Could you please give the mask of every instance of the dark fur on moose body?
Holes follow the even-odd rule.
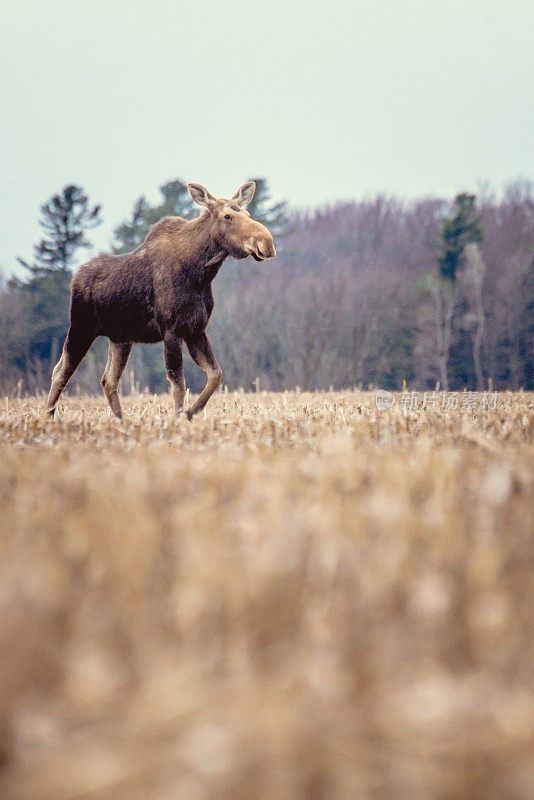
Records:
[[[191,224],[179,217],[162,219],[152,227],[143,244],[131,253],[123,255],[101,254],[82,266],[72,279],[72,313],[82,312],[87,318],[87,324],[94,327],[96,335],[105,335],[113,342],[125,342],[152,343],[162,341],[165,330],[171,329],[184,339],[204,331],[213,307],[211,283],[223,262],[223,257],[210,267],[205,266],[219,251],[218,246],[203,242],[208,213],[206,211],[199,220]]]
[[[53,372],[47,408],[53,414],[60,394],[96,337],[109,337],[108,357],[102,380],[103,388],[115,416],[122,417],[117,388],[133,343],[152,343],[163,341],[167,375],[172,388],[177,414],[183,410],[186,386],[182,366],[182,342],[186,343],[193,359],[206,374],[206,385],[194,405],[186,412],[189,418],[203,407],[222,380],[222,373],[205,332],[214,304],[211,284],[226,257],[244,258],[251,254],[258,262],[276,254],[272,235],[265,226],[250,217],[245,208],[254,195],[255,184],[250,181],[241,187],[231,200],[216,199],[203,187],[197,184],[188,185],[193,200],[207,209],[196,219],[188,221],[180,217],[166,217],[154,224],[142,245],[127,255],[101,254],[80,267],[73,278],[69,329],[60,359]]]

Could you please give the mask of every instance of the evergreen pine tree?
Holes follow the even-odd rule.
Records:
[[[14,280],[11,285],[20,291],[31,324],[27,332],[27,341],[24,348],[26,370],[34,370],[45,361],[52,367],[57,359],[60,345],[66,334],[69,318],[71,268],[77,249],[90,247],[91,243],[86,237],[86,232],[100,223],[100,205],[91,206],[89,200],[81,186],[69,185],[40,206],[42,216],[40,223],[46,235],[34,248],[34,261],[30,264],[19,257],[18,262],[31,274],[28,280]]]
[[[56,194],[40,207],[42,217],[40,224],[47,234],[34,248],[34,264],[29,264],[19,257],[19,262],[34,275],[46,275],[55,270],[68,270],[77,249],[91,246],[85,235],[85,231],[101,223],[99,218],[100,206],[90,207],[88,198],[81,187],[70,185],[64,188],[61,194]]]
[[[145,238],[149,228],[146,217],[149,207],[148,203],[142,195],[135,203],[130,219],[123,222],[115,229],[114,234],[117,243],[113,249],[116,254],[123,254],[133,251]]]
[[[164,184],[159,188],[163,199],[160,203],[151,207],[143,196],[136,201],[130,219],[124,222],[115,229],[114,234],[116,242],[113,252],[120,254],[131,252],[143,242],[147,235],[151,225],[163,217],[170,215],[176,215],[188,218],[196,216],[195,208],[185,184],[177,179]]]
[[[456,211],[454,215],[441,221],[441,239],[440,248],[441,254],[437,261],[441,278],[455,283],[457,271],[464,266],[465,259],[464,252],[465,246],[470,243],[480,243],[482,239],[482,228],[481,217],[476,212],[475,204],[476,196],[471,194],[463,193],[455,197]]]
[[[458,296],[457,281],[458,272],[466,265],[465,249],[468,244],[482,242],[482,228],[481,217],[477,214],[475,205],[476,195],[461,193],[455,197],[455,213],[450,217],[446,217],[441,220],[440,230],[441,234],[437,260],[438,273],[427,276],[427,287],[432,298],[435,327],[435,362],[439,371],[441,388],[447,392],[449,386],[448,366],[452,341],[453,318]]]

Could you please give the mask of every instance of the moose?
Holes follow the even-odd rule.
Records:
[[[134,343],[154,343],[163,341],[166,372],[172,390],[176,416],[184,412],[189,420],[204,407],[222,381],[222,371],[214,355],[206,330],[214,305],[211,284],[226,258],[244,259],[249,256],[259,262],[277,255],[273,237],[267,227],[251,217],[246,208],[253,199],[256,188],[254,181],[247,181],[230,199],[216,198],[201,184],[188,183],[187,187],[192,200],[204,209],[196,219],[187,220],[179,216],[167,216],[152,225],[143,243],[131,253],[120,255],[100,254],[81,266],[73,276],[71,288],[70,325],[59,360],[53,370],[46,410],[53,416],[61,393],[96,338],[103,335],[109,339],[107,358],[101,384],[113,414],[122,420],[122,412],[117,388]],[[205,386],[192,406],[184,409],[186,389],[182,358],[183,341],[187,345],[190,355],[206,376]]]

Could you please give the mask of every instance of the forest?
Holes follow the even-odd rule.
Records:
[[[409,201],[385,195],[303,210],[272,200],[267,179],[255,178],[258,190],[249,211],[273,230],[278,248],[277,258],[264,264],[228,259],[214,282],[215,307],[208,331],[229,389],[318,390],[353,388],[472,390],[534,390],[534,194],[532,184],[518,179],[498,192],[485,189],[476,195],[464,193],[452,198],[425,197]],[[83,187],[70,184],[41,205],[42,240],[35,245],[32,262],[19,259],[22,270],[3,278],[0,288],[0,391],[6,395],[40,394],[48,389],[51,370],[58,358],[68,325],[69,287],[72,272],[86,259],[93,228],[103,222],[103,209],[89,199]],[[176,178],[160,186],[160,202],[151,206],[143,195],[134,202],[131,212],[114,229],[114,253],[125,253],[142,243],[151,225],[164,215],[197,216],[184,182]],[[122,391],[167,392],[161,344],[135,346],[123,378]],[[70,392],[97,393],[105,359],[105,341],[97,340],[71,382]],[[203,374],[188,360],[185,373],[192,392],[203,384]]]

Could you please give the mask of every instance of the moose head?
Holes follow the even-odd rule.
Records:
[[[258,262],[275,256],[276,252],[273,237],[268,228],[258,221],[252,218],[246,208],[253,199],[256,189],[255,181],[248,181],[242,185],[230,199],[222,198],[215,198],[202,184],[188,183],[187,186],[191,197],[196,204],[206,209],[211,218],[213,239],[218,246],[234,258],[241,259],[251,256]]]

